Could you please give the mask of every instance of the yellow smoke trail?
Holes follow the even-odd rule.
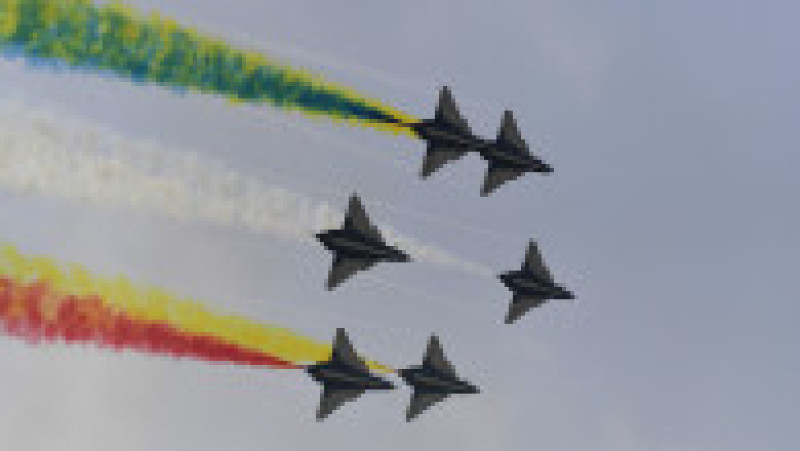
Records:
[[[298,335],[285,328],[257,323],[239,316],[212,313],[201,303],[193,299],[180,297],[159,288],[137,286],[124,277],[100,277],[92,275],[86,268],[77,264],[61,265],[49,258],[40,256],[34,257],[25,256],[11,244],[0,244],[0,275],[21,283],[47,282],[54,292],[84,296],[97,295],[108,305],[136,319],[168,324],[189,333],[211,335],[232,344],[275,356],[282,359],[300,364],[306,364],[328,359],[332,346]],[[382,372],[392,372],[391,368],[374,362],[369,362],[371,369]]]

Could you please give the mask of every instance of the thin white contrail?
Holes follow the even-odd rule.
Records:
[[[303,242],[313,242],[314,233],[325,229],[340,227],[344,214],[329,203],[315,201],[301,194],[276,186],[269,185],[256,178],[234,172],[218,162],[210,161],[191,152],[166,148],[153,142],[128,139],[93,124],[74,118],[57,117],[51,113],[27,108],[23,103],[0,102],[0,186],[14,191],[86,202],[97,206],[135,208],[178,220],[202,221]],[[463,260],[436,246],[424,243],[398,233],[392,227],[383,226],[387,239],[407,251],[413,259],[488,277],[492,272],[483,266]]]

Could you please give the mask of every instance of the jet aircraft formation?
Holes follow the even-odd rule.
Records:
[[[91,1],[46,0],[0,1],[0,44],[35,61],[59,62],[69,67],[107,71],[135,80],[217,94],[239,101],[271,102],[272,106],[314,114],[326,113],[335,118],[360,121],[366,125],[401,129],[427,142],[420,175],[426,179],[445,165],[473,152],[488,162],[488,168],[480,190],[481,196],[488,196],[507,183],[527,173],[553,173],[552,167],[532,153],[521,135],[512,111],[504,111],[496,138],[478,137],[462,116],[448,87],[441,88],[434,118],[417,121],[392,108],[386,108],[305,74],[274,63],[259,54],[237,50],[218,40],[206,37],[153,13],[146,19],[113,2],[109,5],[95,7]],[[343,227],[317,234],[317,238],[334,256],[326,284],[328,290],[337,289],[356,274],[382,262],[408,262],[412,259],[405,251],[387,243],[379,229],[371,222],[358,194],[352,194]],[[306,367],[306,372],[324,388],[316,418],[324,419],[346,402],[355,399],[368,390],[388,390],[395,387],[391,382],[370,372],[367,364],[358,356],[344,330],[338,328],[330,359]],[[472,394],[480,392],[476,386],[460,378],[446,357],[437,336],[432,334],[421,364],[397,371],[398,376],[414,389],[406,415],[408,421],[452,394]],[[505,319],[506,324],[516,322],[530,310],[552,299],[573,299],[573,294],[555,281],[544,262],[536,242],[531,239],[521,268],[497,276],[513,294]]]
[[[529,172],[553,173],[552,167],[530,152],[528,145],[521,136],[512,112],[505,110],[496,139],[491,140],[476,136],[460,114],[449,87],[441,88],[434,118],[410,123],[394,122],[410,129],[427,144],[420,174],[423,180],[445,165],[473,151],[488,162],[488,168],[481,190],[481,196],[488,196],[503,184]],[[358,194],[352,194],[342,227],[321,232],[316,235],[317,240],[334,255],[326,284],[327,290],[334,290],[360,271],[365,271],[380,262],[408,262],[412,259],[406,252],[388,243],[370,219]],[[354,400],[367,391],[394,390],[394,383],[370,372],[365,362],[358,356],[345,331],[340,328],[337,332],[329,360],[306,367],[306,373],[324,387],[316,418],[322,421],[346,402]],[[480,392],[476,386],[459,378],[453,366],[447,359],[437,336],[432,334],[421,365],[395,371],[414,390],[406,414],[406,420],[411,421],[428,408],[453,394],[472,394]],[[497,278],[513,293],[505,319],[506,324],[514,323],[529,311],[552,299],[565,300],[575,299],[573,293],[555,282],[534,240],[530,240],[521,268],[500,274]]]

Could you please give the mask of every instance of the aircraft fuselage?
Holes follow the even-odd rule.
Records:
[[[392,383],[375,376],[357,370],[344,365],[329,363],[324,363],[311,366],[306,369],[310,376],[317,382],[327,386],[340,389],[390,389],[394,388]]]
[[[548,173],[553,171],[550,166],[539,159],[529,154],[522,152],[510,145],[497,142],[481,147],[480,152],[481,157],[489,162],[493,162],[498,165],[521,169],[532,172],[541,172]]]
[[[527,295],[547,296],[548,298],[559,299],[573,299],[572,294],[560,286],[548,281],[536,277],[528,273],[520,271],[512,271],[499,276],[500,280],[513,292],[518,294]]]
[[[427,142],[432,142],[457,149],[472,150],[477,150],[489,144],[487,141],[471,134],[467,134],[460,130],[445,123],[439,123],[433,120],[424,120],[421,122],[413,124],[410,127],[418,136]]]
[[[413,367],[415,368],[404,369],[399,371],[400,376],[409,384],[422,391],[433,393],[477,393],[478,389],[471,384],[442,374],[424,367]]]
[[[357,258],[365,258],[388,261],[407,261],[407,256],[402,252],[381,242],[366,237],[356,231],[348,230],[332,230],[318,234],[317,237],[321,241],[325,248],[336,253]]]

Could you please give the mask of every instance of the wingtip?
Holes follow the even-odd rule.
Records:
[[[490,188],[485,185],[487,184],[484,184],[481,188],[481,195],[482,197],[486,197],[492,194],[497,188],[497,186]]]
[[[431,347],[437,347],[441,349],[442,347],[441,342],[438,336],[434,333],[429,337],[428,346]]]
[[[348,203],[349,205],[358,204],[362,204],[360,197],[358,193],[354,191],[351,195]]]
[[[326,281],[326,285],[325,286],[327,291],[331,291],[335,289],[339,286],[341,285],[342,281],[337,282],[330,280],[330,279]]]

